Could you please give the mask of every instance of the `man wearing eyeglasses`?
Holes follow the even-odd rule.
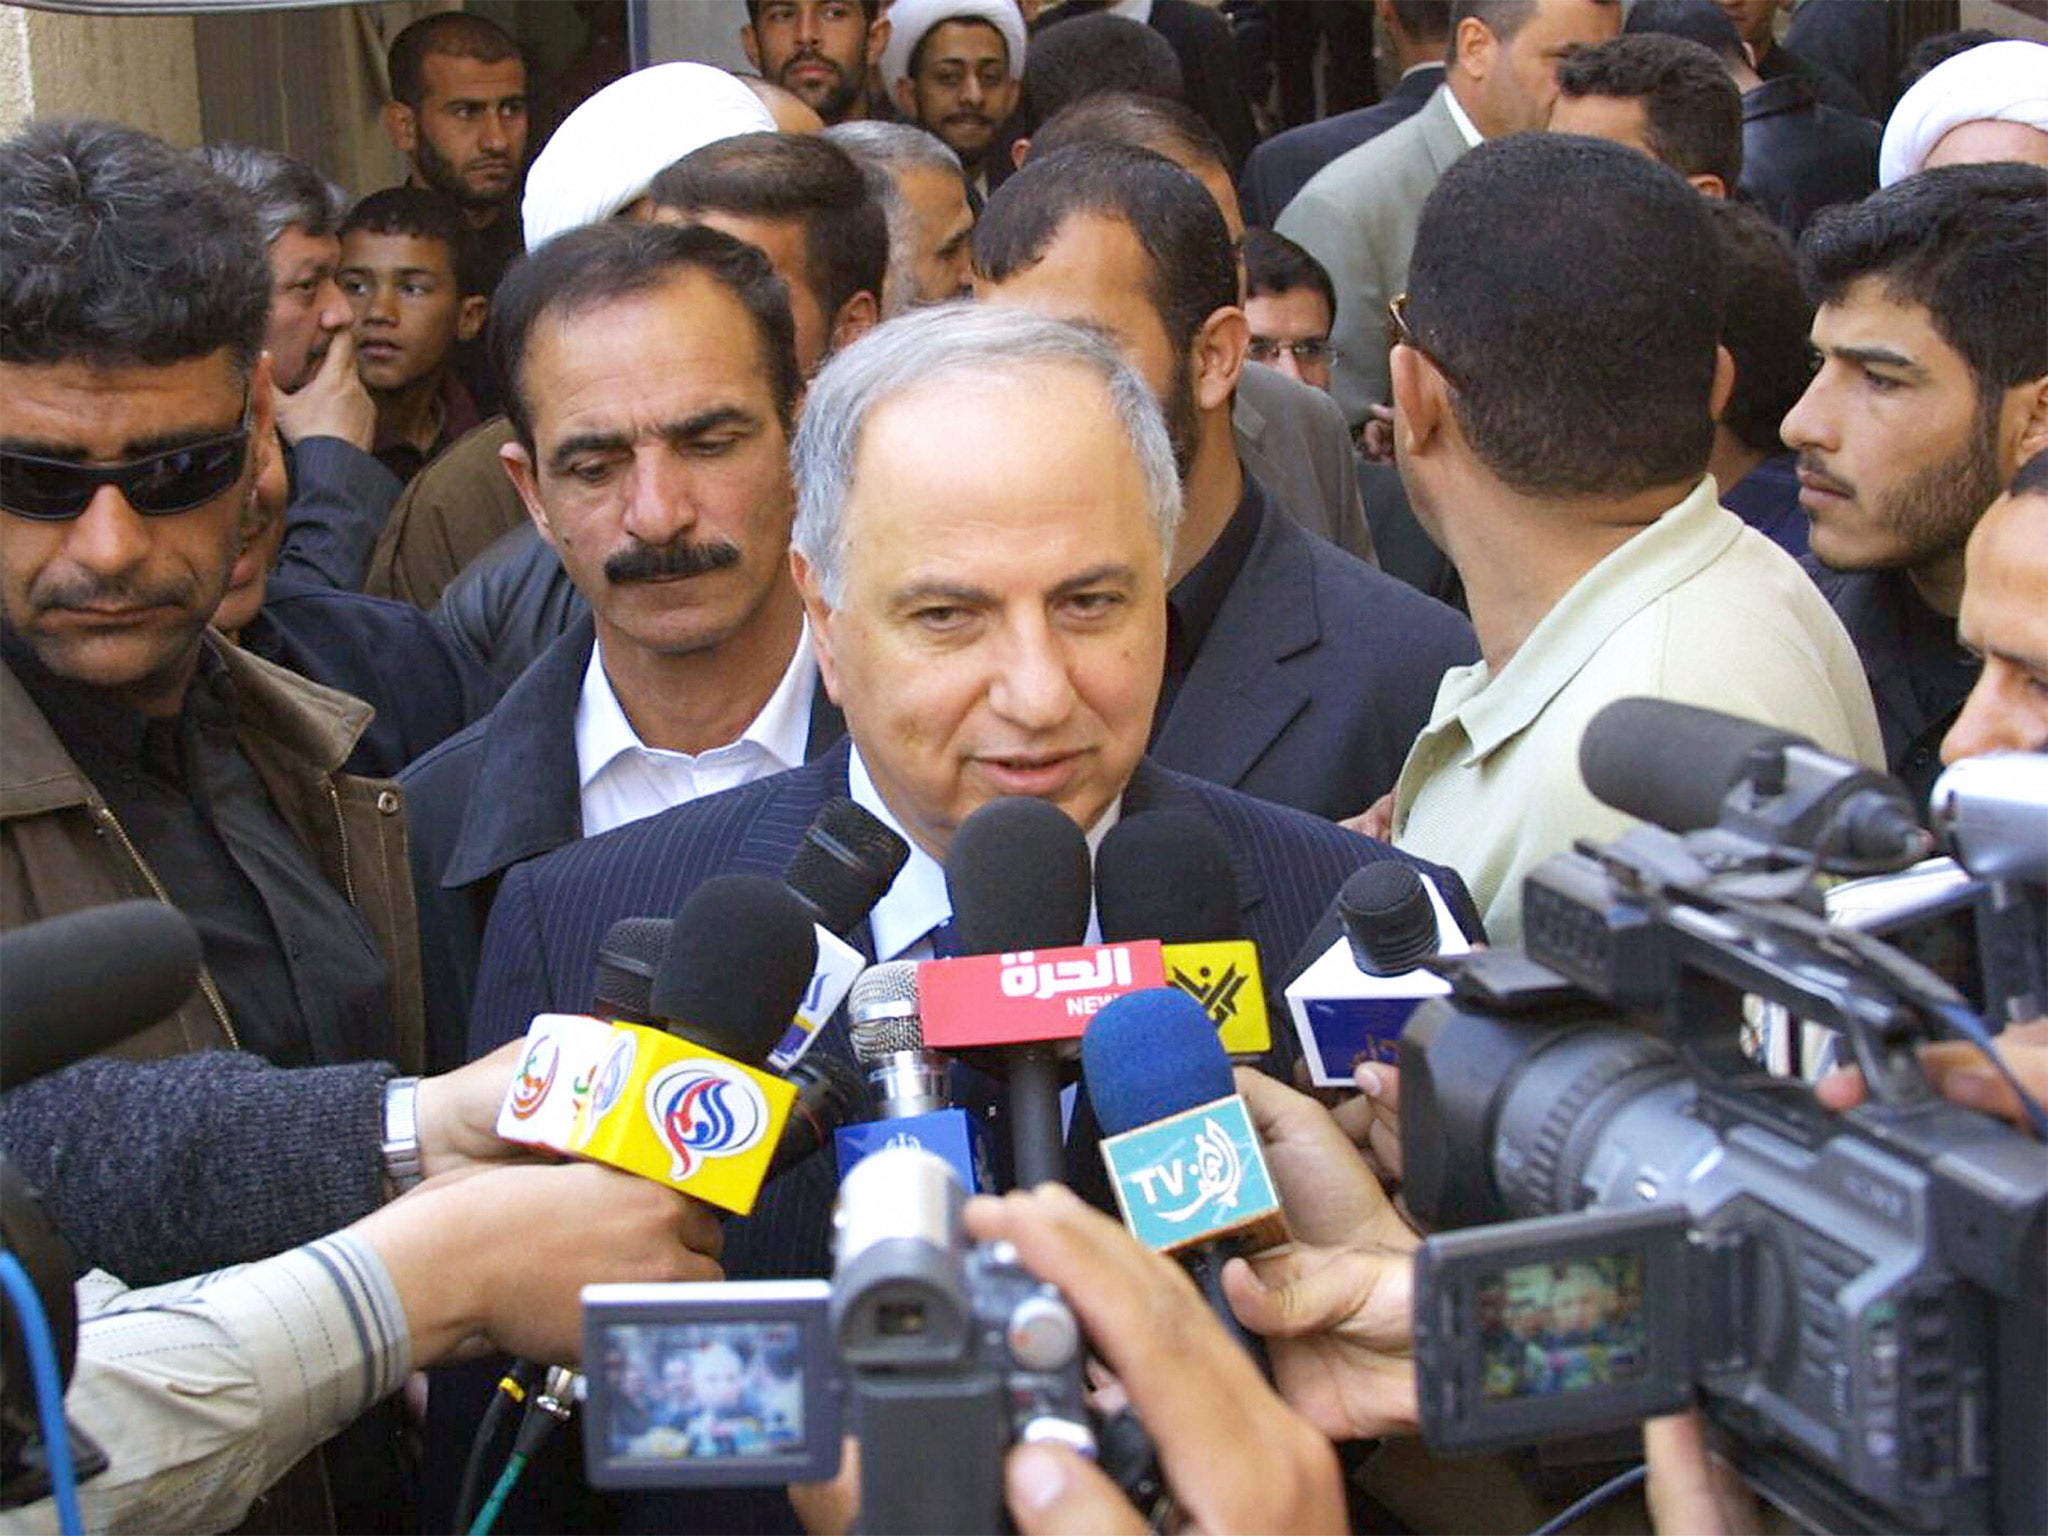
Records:
[[[195,921],[206,960],[198,994],[124,1050],[131,1056],[237,1046],[287,1066],[366,1059],[417,1060],[423,1035],[412,902],[399,795],[389,784],[339,772],[369,720],[370,708],[223,644],[207,628],[261,518],[255,487],[275,444],[270,369],[262,354],[271,272],[250,206],[204,166],[143,133],[101,122],[38,124],[0,147],[0,647],[0,928],[139,895],[170,902]]]

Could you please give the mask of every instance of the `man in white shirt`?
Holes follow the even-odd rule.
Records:
[[[603,223],[558,236],[508,279],[495,338],[515,433],[503,461],[540,533],[591,610],[532,666],[489,718],[416,763],[406,774],[427,981],[430,1053],[437,1064],[461,1061],[477,947],[502,874],[517,861],[802,763],[839,737],[841,723],[822,690],[786,557],[793,506],[787,447],[800,376],[794,324],[784,290],[761,251],[715,229]]]

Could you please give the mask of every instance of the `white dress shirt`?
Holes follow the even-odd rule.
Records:
[[[910,856],[892,885],[869,914],[877,961],[931,958],[930,932],[952,916],[943,867],[912,838],[878,793],[856,745],[852,750],[849,766],[849,796],[903,838],[911,849]],[[1086,835],[1091,859],[1121,815],[1121,798],[1119,794]],[[1100,923],[1092,904],[1085,942],[1100,943]]]
[[[591,837],[658,812],[798,766],[805,760],[817,672],[806,623],[785,672],[764,707],[736,741],[695,754],[648,747],[637,734],[616,697],[603,667],[601,645],[594,645],[576,710],[575,729],[583,835]]]

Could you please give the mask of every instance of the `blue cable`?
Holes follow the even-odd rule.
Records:
[[[63,1384],[48,1320],[32,1280],[13,1253],[0,1249],[0,1282],[21,1318],[38,1405],[55,1502],[62,1530],[69,1536],[83,1536],[84,1526],[78,1505],[75,1474],[63,1404]]]
[[[2048,1112],[2029,1094],[1997,1052],[1995,1039],[1980,1020],[1966,1005],[1952,1003],[1940,1006],[1936,1012],[1950,1030],[1977,1047],[2016,1095],[2036,1135],[2048,1141]]]

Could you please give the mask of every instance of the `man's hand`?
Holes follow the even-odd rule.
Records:
[[[500,1139],[495,1128],[505,1094],[525,1047],[523,1040],[510,1042],[490,1054],[451,1072],[420,1080],[417,1092],[416,1109],[423,1174],[429,1178],[478,1165],[532,1157],[532,1150]]]
[[[575,1364],[581,1355],[581,1287],[604,1282],[707,1282],[721,1279],[722,1225],[706,1206],[652,1182],[591,1163],[516,1165],[454,1173],[432,1179],[357,1223],[354,1230],[384,1259],[405,1310],[416,1364],[427,1365],[454,1356],[479,1339],[515,1356],[556,1364]]]
[[[308,437],[323,436],[340,438],[367,452],[372,446],[376,425],[376,406],[356,370],[353,334],[346,326],[335,333],[315,375],[294,394],[275,394],[277,424],[285,439],[294,444]]]
[[[1364,811],[1338,823],[1346,829],[1385,842],[1391,838],[1394,808],[1394,794],[1390,790]]]
[[[1029,1271],[1061,1288],[1100,1356],[1118,1377],[1158,1450],[1162,1471],[1194,1530],[1342,1531],[1347,1525],[1336,1456],[1328,1442],[1275,1396],[1247,1355],[1231,1341],[1179,1267],[1142,1247],[1115,1223],[1060,1186],[1047,1185],[1033,1191],[971,1201],[964,1219],[974,1238],[1012,1242]],[[1041,1445],[1014,1447],[1005,1468],[1011,1512],[1025,1536],[1059,1533],[1145,1532],[1147,1526],[1105,1473],[1067,1449]]]
[[[1367,459],[1377,462],[1393,462],[1395,458],[1393,422],[1394,415],[1392,406],[1375,404],[1368,407],[1368,417],[1358,427],[1357,438],[1360,451]]]
[[[1708,1450],[1703,1423],[1697,1413],[1688,1413],[1646,1421],[1643,1427],[1648,1470],[1647,1497],[1654,1529],[1669,1536],[1750,1536],[1761,1529],[1756,1501],[1738,1475]]]
[[[1287,1403],[1331,1440],[1349,1440],[1417,1432],[1419,1421],[1412,1338],[1412,1250],[1419,1243],[1410,1233],[1406,1247],[1351,1245],[1324,1247],[1293,1244],[1247,1259],[1233,1259],[1222,1272],[1225,1295],[1243,1325],[1266,1339],[1275,1385]]]
[[[1364,1241],[1411,1249],[1419,1241],[1403,1221],[1355,1146],[1348,1126],[1316,1100],[1246,1067],[1235,1071],[1237,1089],[1247,1104],[1292,1231],[1302,1241],[1327,1248]]]
[[[2024,1130],[2029,1126],[2019,1099],[1976,1046],[1962,1042],[1945,1042],[1921,1048],[1921,1061],[1936,1091],[1953,1103],[2002,1118]],[[2010,1026],[1993,1039],[2000,1057],[2036,1102],[2048,1102],[2048,1018]],[[1867,1096],[1867,1086],[1860,1069],[1852,1067],[1833,1072],[1815,1084],[1816,1097],[1827,1107],[1840,1111],[1861,1104]]]

